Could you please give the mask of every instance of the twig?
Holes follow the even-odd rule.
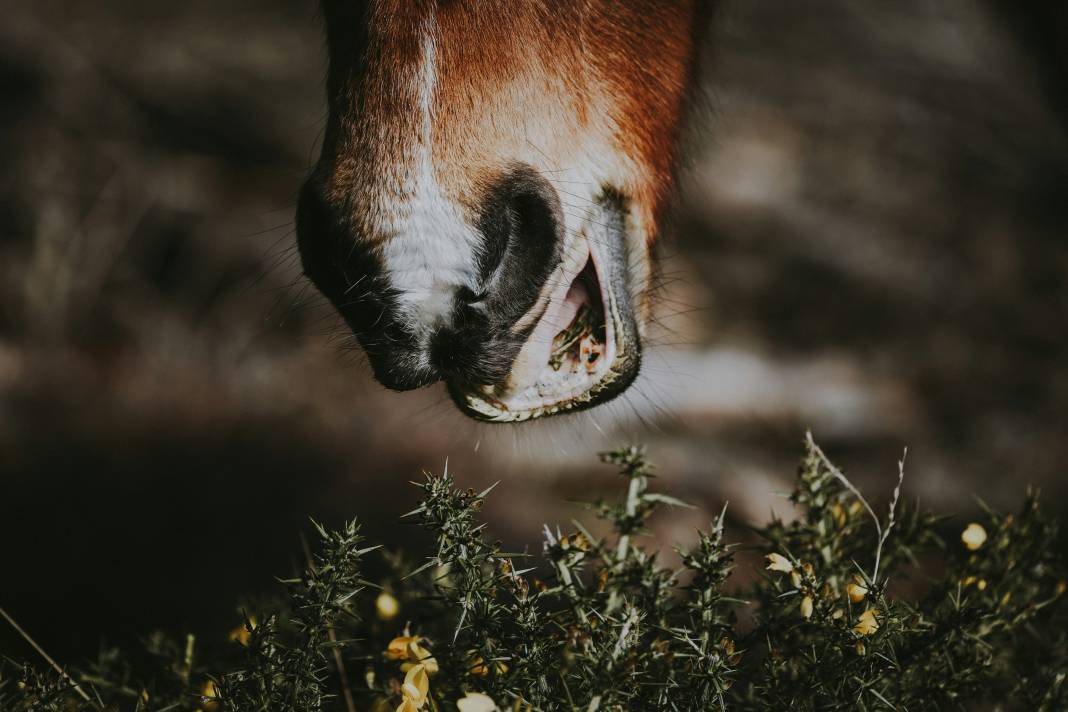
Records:
[[[906,446],[901,459],[898,463],[898,482],[893,492],[892,498],[889,508],[887,526],[881,535],[877,551],[874,570],[873,583],[878,575],[883,546],[896,522],[896,509],[900,496],[900,492],[904,477],[904,467],[908,451]]]
[[[637,624],[639,617],[637,609],[631,609],[621,630],[612,654],[612,661],[617,660],[624,650],[626,643],[626,639],[634,625]]]
[[[60,674],[85,701],[93,706],[93,702],[87,693],[81,689],[80,683],[76,682],[7,612],[1,605],[0,608],[0,615],[56,672]]]
[[[907,447],[899,463],[898,482],[893,493],[886,530],[868,502],[860,492],[814,441],[811,431],[807,431],[806,436],[806,442],[811,451],[816,454],[824,465],[861,503],[869,513],[875,525],[878,538],[878,543],[871,582],[877,584],[883,547],[895,523],[895,514],[904,477],[904,466],[907,453]]]
[[[641,486],[642,475],[635,474],[631,474],[629,483],[625,509],[628,518],[633,518],[636,514],[639,501],[639,493]],[[629,548],[629,534],[624,534],[620,536],[617,546],[616,559],[617,564],[621,562],[626,558]]]
[[[332,651],[346,705],[347,712],[356,712],[356,708],[353,695],[348,680],[346,667],[339,647],[336,645],[337,641],[336,630],[330,626],[327,630],[328,637],[332,645]],[[313,574],[317,574],[317,568],[306,538],[302,531],[300,538],[302,546],[309,568]]]

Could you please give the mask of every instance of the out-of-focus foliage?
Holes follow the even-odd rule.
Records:
[[[449,473],[425,477],[423,504],[409,514],[434,540],[425,559],[412,565],[387,554],[398,574],[375,585],[361,580],[361,562],[368,554],[355,522],[334,533],[319,527],[320,547],[302,578],[284,581],[285,602],[235,631],[240,661],[201,661],[192,637],[180,645],[155,635],[135,666],[107,651],[96,664],[63,677],[23,666],[6,668],[0,686],[0,710],[324,710],[328,709],[419,710],[779,710],[786,709],[931,710],[968,709],[978,703],[1004,705],[1001,709],[1058,710],[1068,705],[1068,616],[1064,566],[1051,551],[1056,525],[1044,515],[1033,492],[1017,514],[988,513],[964,528],[959,541],[943,542],[935,532],[941,520],[900,503],[897,490],[882,518],[810,438],[791,497],[801,513],[793,522],[773,521],[760,531],[766,568],[753,584],[728,594],[734,547],[723,540],[723,514],[681,554],[681,568],[668,568],[640,542],[647,520],[659,507],[686,505],[650,488],[652,467],[637,447],[607,453],[602,459],[618,468],[627,490],[623,499],[588,505],[612,532],[601,538],[577,522],[566,530],[545,527],[542,558],[502,551],[476,519],[488,493],[461,489]]]

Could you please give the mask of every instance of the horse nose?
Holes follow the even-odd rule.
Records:
[[[495,384],[506,376],[527,335],[515,330],[516,323],[535,306],[550,277],[561,261],[564,238],[564,225],[559,197],[549,181],[531,167],[520,164],[503,173],[483,194],[478,227],[482,241],[478,264],[478,288],[463,287],[457,293],[455,311],[451,323],[440,330],[431,343],[431,359],[444,373],[476,383]]]

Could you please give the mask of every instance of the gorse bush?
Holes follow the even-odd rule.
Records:
[[[671,569],[641,543],[646,522],[657,508],[684,504],[649,488],[652,468],[636,447],[602,456],[622,474],[625,497],[588,505],[612,530],[602,539],[577,523],[565,531],[546,527],[541,559],[502,551],[477,520],[487,492],[460,489],[449,473],[425,477],[422,506],[405,516],[430,532],[435,546],[425,559],[410,566],[391,554],[365,545],[356,522],[332,532],[318,527],[319,546],[302,578],[284,581],[284,604],[247,616],[236,636],[237,661],[202,661],[195,641],[151,637],[144,653],[132,659],[107,650],[93,665],[60,673],[9,664],[0,683],[0,710],[139,710],[267,711],[368,710],[489,712],[493,710],[837,710],[1068,709],[1068,611],[1063,563],[1054,555],[1055,528],[1030,492],[1018,514],[989,512],[945,543],[938,535],[948,523],[898,501],[898,487],[886,512],[878,514],[809,438],[791,498],[800,516],[760,528],[762,565],[755,583],[728,587],[737,549],[725,540],[722,512],[681,556],[681,567]],[[361,563],[384,554],[398,574],[374,584],[361,579]],[[919,565],[920,559],[935,561],[936,577]]]

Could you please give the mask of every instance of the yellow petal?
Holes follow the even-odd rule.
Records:
[[[877,618],[879,611],[876,609],[869,609],[860,615],[857,625],[853,629],[856,634],[868,636],[873,634],[880,628]]]
[[[469,662],[470,666],[469,670],[470,674],[480,676],[488,676],[489,670],[485,665],[483,659],[479,656],[475,655],[471,657]]]
[[[406,655],[409,662],[421,665],[425,667],[428,674],[436,674],[439,669],[438,663],[431,653],[420,645],[418,638],[414,638],[407,644]]]
[[[409,699],[408,698],[404,698],[400,705],[397,707],[396,712],[417,712],[420,710],[420,706],[416,704]]]
[[[838,528],[842,528],[845,524],[847,520],[847,514],[839,503],[832,504],[830,509],[834,520]]]
[[[228,636],[229,640],[237,642],[243,646],[247,646],[251,633],[250,628],[254,630],[258,623],[254,616],[247,616],[247,625],[243,624],[231,630]]]
[[[868,592],[867,587],[863,584],[863,580],[855,581],[847,585],[846,592],[849,598],[852,603],[859,603],[864,600]]]
[[[804,596],[800,604],[800,610],[801,614],[804,619],[810,619],[813,613],[813,599],[809,596]]]
[[[219,696],[219,692],[215,688],[215,681],[208,680],[201,689],[201,697],[205,698],[201,702],[201,709],[205,712],[212,712],[219,707],[219,703],[214,699]]]
[[[387,592],[383,591],[377,597],[375,603],[376,612],[379,618],[384,621],[392,620],[399,613],[400,607],[399,603],[396,598]]]
[[[420,665],[416,665],[409,670],[401,687],[404,698],[410,700],[420,708],[425,704],[429,688],[429,678],[424,666]]]
[[[459,712],[494,712],[498,709],[492,698],[484,694],[475,692],[467,692],[464,698],[458,700],[456,704]]]
[[[386,658],[392,660],[401,660],[408,658],[408,644],[416,640],[416,638],[408,636],[399,636],[390,641],[388,645],[387,650],[383,653]]]
[[[476,651],[469,651],[468,668],[468,672],[473,675],[482,676],[488,676],[491,668],[486,664],[482,657],[478,655]],[[493,667],[495,668],[498,674],[502,675],[508,672],[508,667],[503,661],[496,661]]]
[[[976,523],[970,523],[963,531],[961,535],[961,539],[967,549],[973,551],[978,550],[985,542],[987,538],[987,533],[983,527]]]
[[[570,541],[570,546],[584,552],[590,549],[590,543],[582,533],[576,533],[571,536]]]
[[[204,712],[212,712],[218,707],[218,703],[215,699],[217,696],[217,690],[213,681],[209,680],[204,683],[201,689],[202,700],[200,709]]]
[[[790,573],[794,568],[789,559],[777,553],[773,553],[766,555],[766,557],[768,564],[766,569],[786,573]]]

